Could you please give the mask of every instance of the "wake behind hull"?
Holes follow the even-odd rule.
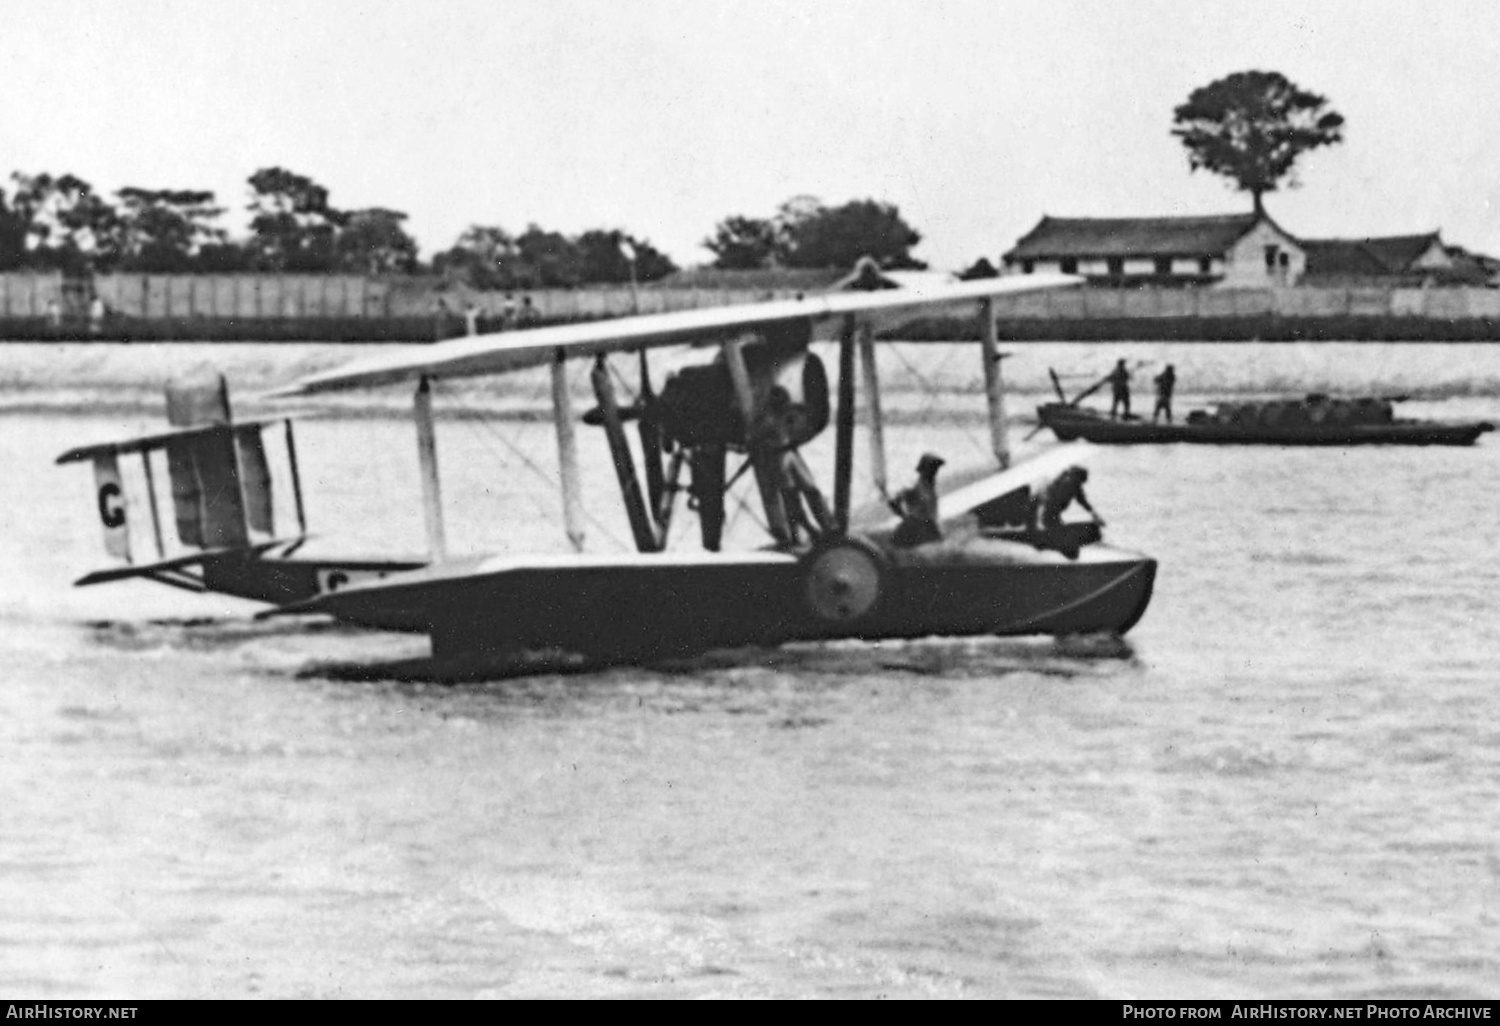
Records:
[[[887,569],[883,598],[872,612],[854,623],[823,623],[807,607],[805,567],[793,557],[769,553],[746,559],[565,561],[486,568],[483,562],[429,569],[379,585],[333,594],[303,608],[364,626],[429,633],[437,657],[554,649],[618,658],[684,654],[716,648],[849,638],[872,640],[934,636],[1023,636],[1128,631],[1150,603],[1156,561],[1102,546],[1091,547],[1076,561],[1014,544],[976,539],[956,559],[952,550],[937,546],[930,555],[901,553]]]

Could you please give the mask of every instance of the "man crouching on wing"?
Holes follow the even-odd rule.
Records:
[[[1070,559],[1076,559],[1081,546],[1101,540],[1105,522],[1092,506],[1083,490],[1083,485],[1088,479],[1087,469],[1072,465],[1045,486],[1033,501],[1033,528],[1037,541],[1042,547],[1057,549]],[[1063,524],[1062,515],[1075,501],[1091,514],[1091,522],[1082,524]]]

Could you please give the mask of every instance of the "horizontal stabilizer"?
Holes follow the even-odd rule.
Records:
[[[237,435],[284,423],[293,418],[286,416],[237,421],[231,425],[219,424],[209,424],[144,435],[130,439],[78,447],[67,451],[54,461],[59,465],[93,459],[101,455],[121,455],[154,451],[166,448],[171,443],[220,432],[231,431]]]
[[[305,377],[268,395],[290,396],[399,383],[425,377],[444,378],[506,373],[546,364],[558,358],[577,358],[688,343],[714,343],[744,332],[800,321],[820,322],[846,315],[870,316],[963,304],[1001,295],[1018,294],[1077,285],[1083,280],[1069,275],[1035,274],[869,291],[826,293],[796,299],[706,308],[474,336],[435,344],[403,347],[400,351],[353,363],[345,367]]]
[[[276,539],[252,545],[201,550],[153,563],[127,566],[92,572],[74,582],[76,586],[86,586],[134,578],[149,577],[165,571],[179,570],[197,565],[216,558],[239,556],[255,556],[280,546],[289,545],[306,539],[293,537]]]

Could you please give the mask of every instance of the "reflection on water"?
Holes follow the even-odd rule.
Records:
[[[1500,447],[1491,435],[1473,449],[1310,451],[1150,447],[1100,451],[1089,484],[1115,543],[1161,560],[1154,602],[1127,642],[965,641],[744,650],[644,668],[592,668],[564,661],[451,680],[431,673],[422,639],[252,618],[253,605],[136,584],[72,590],[66,584],[99,562],[87,472],[50,467],[55,450],[121,432],[119,418],[29,414],[4,417],[0,456],[26,498],[4,506],[0,747],[7,787],[0,986],[43,996],[318,996],[1483,997],[1500,974],[1495,811],[1500,805],[1500,742],[1494,686],[1500,642]],[[414,451],[406,426],[384,419],[308,421],[299,437],[310,514],[325,551],[420,551]],[[476,428],[444,424],[441,456],[460,547],[520,550],[557,544],[545,519],[557,500],[511,449]],[[1236,367],[1249,391],[1306,367],[1407,389],[1500,380],[1500,359],[1477,347],[1365,347],[1344,367],[1334,346],[1171,348],[1180,376]],[[595,545],[629,532],[610,505],[608,454],[587,435]],[[930,425],[895,446],[978,458],[969,424]],[[1419,403],[1423,414],[1496,417],[1500,391],[1489,386]],[[517,424],[509,441],[544,460],[550,426]],[[1086,352],[1059,345],[1011,365]],[[1093,351],[1104,365],[1146,346]]]

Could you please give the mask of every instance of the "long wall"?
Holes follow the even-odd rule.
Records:
[[[153,338],[429,340],[463,333],[469,307],[479,312],[481,329],[495,326],[506,310],[529,297],[538,322],[554,322],[754,302],[790,295],[760,290],[671,289],[618,287],[503,293],[445,287],[438,278],[301,275],[222,275],[188,276],[117,274],[77,282],[56,274],[0,273],[0,337],[15,339],[68,336]],[[999,298],[996,312],[1006,335],[1013,338],[1154,338],[1327,337],[1500,338],[1500,290],[1465,288],[1302,288],[1068,289]],[[105,303],[103,323],[89,313],[95,295]],[[945,321],[939,330],[961,330],[962,321]]]
[[[688,308],[760,301],[777,295],[766,291],[705,289],[672,290],[605,287],[504,292],[472,290],[431,277],[372,277],[349,275],[168,275],[122,274],[94,276],[91,281],[70,281],[55,273],[0,273],[0,317],[45,317],[55,307],[63,316],[86,316],[89,303],[95,295],[117,316],[140,319],[186,318],[251,320],[294,318],[395,318],[433,316],[445,312],[460,315],[471,305],[486,314],[501,316],[509,299],[513,306],[528,297],[542,319],[582,319]]]
[[[1009,339],[1064,340],[1123,339],[1158,340],[1238,340],[1500,340],[1500,290],[1473,288],[1296,287],[1267,289],[1076,289],[1010,297],[997,304],[1001,334]]]
[[[482,293],[432,277],[371,277],[347,275],[165,275],[119,274],[69,280],[58,274],[0,274],[0,338],[19,340],[56,338],[238,340],[324,340],[429,341],[465,333],[471,307],[477,314],[481,331],[499,327],[507,315],[550,323],[754,302],[792,294],[757,290],[679,289],[610,287]]]
[[[1181,289],[1120,289],[1098,288],[1054,290],[1002,298],[998,304],[1002,318],[1074,321],[1106,319],[1211,319],[1260,316],[1313,318],[1372,317],[1445,319],[1500,319],[1500,289],[1446,288],[1297,287],[1270,289],[1185,288]]]

